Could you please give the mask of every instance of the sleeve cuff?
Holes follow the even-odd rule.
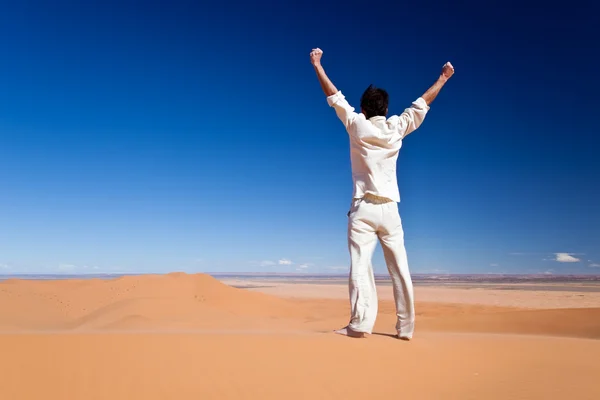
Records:
[[[339,101],[345,99],[345,97],[340,90],[338,92],[332,95],[327,97],[327,102],[330,107],[337,103]]]
[[[426,109],[424,110],[429,110],[430,108],[427,104],[425,100],[421,97],[418,98],[418,99],[414,101],[414,104],[421,108]]]

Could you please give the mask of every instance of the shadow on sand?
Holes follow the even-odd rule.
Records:
[[[401,338],[394,334],[384,333],[377,332],[373,332],[372,335],[377,336],[382,336],[387,337],[398,340],[405,341],[409,341],[409,339]]]

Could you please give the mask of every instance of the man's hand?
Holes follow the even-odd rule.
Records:
[[[448,62],[443,66],[442,70],[441,77],[447,80],[454,75],[454,68],[450,62]]]
[[[320,65],[321,59],[323,52],[321,49],[317,48],[311,51],[310,56],[311,64],[314,66]]]
[[[421,96],[425,101],[429,106],[437,96],[444,85],[454,74],[454,68],[450,62],[447,62],[443,67],[440,75],[437,81]]]

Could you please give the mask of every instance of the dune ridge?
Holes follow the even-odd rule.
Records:
[[[197,274],[172,273],[167,275],[128,276],[106,280],[99,279],[61,280],[52,281],[18,280],[13,279],[0,283],[0,330],[11,331],[16,329],[38,331],[83,330],[114,329],[118,330],[162,328],[166,329],[203,328],[253,325],[260,319],[272,319],[298,315],[298,307],[291,301],[259,293],[253,293],[225,285],[209,275]]]

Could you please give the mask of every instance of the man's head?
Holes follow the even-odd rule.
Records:
[[[383,89],[377,88],[372,85],[370,85],[364,92],[361,98],[360,104],[362,113],[366,116],[367,119],[377,116],[386,116],[388,112],[388,101],[389,97],[387,92]]]

